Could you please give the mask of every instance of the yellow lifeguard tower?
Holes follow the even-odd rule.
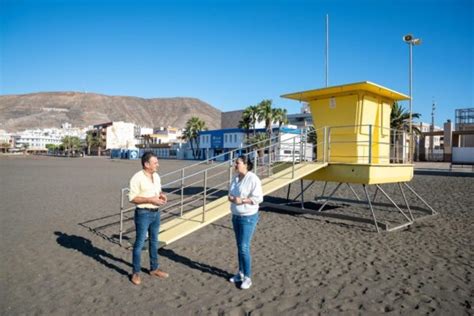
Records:
[[[362,184],[378,231],[378,227],[367,190],[365,185],[375,185],[395,206],[406,218],[409,222],[391,229],[396,229],[413,223],[414,219],[407,202],[407,206],[410,217],[403,212],[382,189],[379,184],[395,183],[404,184],[421,199],[406,183],[413,178],[413,165],[411,159],[408,155],[408,139],[406,133],[390,130],[390,117],[392,106],[395,101],[408,100],[408,96],[371,82],[366,81],[281,95],[285,98],[308,102],[317,134],[317,161],[328,161],[329,165],[303,178],[307,180],[317,180],[329,182],[338,182],[339,184],[320,209],[322,209],[342,183],[351,184]],[[428,205],[433,214],[436,212]],[[403,196],[406,202],[405,196],[402,190]]]

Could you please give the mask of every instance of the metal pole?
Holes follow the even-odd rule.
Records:
[[[293,160],[292,165],[293,163],[292,168],[292,178],[294,178],[295,172],[295,152],[296,140],[294,136],[293,139],[293,144],[292,155],[293,153],[292,158]]]
[[[307,156],[306,154],[308,142],[308,130],[306,127],[304,130],[304,143],[303,158],[306,162],[307,160]]]
[[[271,158],[272,154],[272,143],[271,145],[272,141],[270,137],[269,141],[268,156],[268,165],[267,172],[269,177],[271,174],[271,170],[272,156]]]
[[[120,227],[119,238],[119,242],[120,246],[122,244],[123,228],[123,207],[124,209],[123,200],[123,195],[124,189],[122,189],[121,192],[120,213]]]
[[[204,192],[203,205],[202,222],[205,222],[205,213],[206,209],[207,195],[207,170],[208,172],[207,168],[204,172]]]
[[[326,162],[328,163],[330,162],[330,158],[331,142],[331,128],[329,127],[327,131],[327,143]]]
[[[259,175],[258,174],[258,153],[256,149],[254,152],[254,166],[255,174]]]
[[[409,104],[409,138],[410,142],[409,147],[409,158],[408,162],[411,163],[412,161],[412,141],[413,143],[412,136],[412,50],[413,44],[411,41],[409,44],[409,97],[410,95]]]
[[[326,61],[326,67],[325,86],[328,87],[328,79],[329,57],[329,17],[327,13],[326,16],[326,55],[325,53]]]
[[[303,183],[303,179],[300,179],[300,183],[301,197],[301,209],[304,209],[304,194]]]
[[[372,126],[370,123],[369,128],[369,147],[368,154],[369,156],[368,161],[370,165],[372,162]]]
[[[414,220],[414,218],[410,208],[409,204],[407,200],[401,184],[399,181],[398,185],[401,192],[404,200],[406,204],[408,210],[411,218],[412,220],[413,222]]]
[[[365,184],[363,184],[364,191],[366,195],[368,205],[373,217],[374,223],[376,227],[376,229],[378,233],[380,232],[376,219],[375,215],[370,199],[367,189]]]
[[[233,151],[230,152],[229,169],[229,186],[231,185],[233,172],[232,173],[233,161]]]
[[[323,156],[323,163],[327,162],[326,158],[327,154],[327,126],[325,126],[323,130],[323,138],[322,142]]]
[[[184,174],[185,170],[184,167],[181,171],[181,195],[180,199],[181,199],[180,205],[181,203],[180,210],[180,217],[184,216],[183,215],[184,203]]]
[[[300,141],[299,139],[300,143],[300,164],[303,160],[303,130],[301,130],[300,133]]]

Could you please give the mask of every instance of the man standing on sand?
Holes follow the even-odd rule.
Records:
[[[141,251],[145,243],[147,231],[149,238],[150,275],[163,279],[168,277],[168,273],[158,269],[158,237],[160,222],[160,214],[159,207],[165,205],[167,201],[167,197],[161,190],[161,180],[157,172],[159,165],[157,156],[151,152],[145,152],[141,159],[143,169],[138,172],[130,179],[129,202],[136,204],[136,208],[134,218],[136,229],[136,240],[133,249],[133,273],[131,278],[131,282],[136,285],[141,284],[140,269],[141,271]]]

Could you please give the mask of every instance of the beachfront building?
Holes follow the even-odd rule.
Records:
[[[16,139],[13,134],[8,133],[4,130],[0,130],[0,152],[5,153],[14,150],[15,146],[15,139]]]
[[[241,148],[246,146],[247,132],[243,129],[235,128],[225,129],[201,131],[199,134],[199,157],[202,159],[207,159],[212,157],[219,156],[216,160],[223,161],[230,159],[227,153],[233,150]],[[302,141],[303,130],[296,128],[296,126],[289,125],[280,127],[274,126],[272,131],[275,138],[272,143],[280,143],[279,147],[275,149],[273,159],[280,161],[288,161],[293,155],[293,151],[299,155]],[[307,160],[312,160],[312,150],[307,151]],[[266,133],[265,129],[261,128],[254,131],[257,133]],[[253,130],[248,131],[250,136],[253,135]],[[292,143],[295,138],[295,144]]]
[[[87,128],[74,128],[68,123],[63,123],[61,128],[51,128],[27,130],[17,133],[13,136],[16,148],[25,150],[31,152],[47,152],[47,145],[51,144],[57,146],[61,145],[64,137],[68,136],[73,137],[77,137],[81,140],[85,140]]]
[[[426,123],[420,122],[416,124],[421,133],[421,135],[415,134],[416,139],[415,140],[416,147],[415,157],[420,161],[443,161],[444,157],[443,155],[444,153],[443,146],[444,148],[444,135],[442,135],[443,128]]]
[[[160,158],[174,159],[179,158],[179,153],[182,147],[183,140],[182,139],[182,130],[177,128],[169,127],[160,127],[147,131],[147,133],[143,133],[146,130],[142,130],[142,134],[139,137],[137,142],[136,147],[140,149],[140,158],[145,151],[152,151]],[[180,159],[186,159],[184,156]]]
[[[116,122],[108,122],[94,125],[92,129],[89,131],[91,134],[97,141],[91,149],[91,152],[97,154],[104,152],[104,150],[107,155],[111,149],[136,149],[136,145],[139,144],[139,140],[142,135],[152,133],[154,129],[138,126],[133,123],[118,121]]]
[[[298,127],[299,128],[306,128],[310,126],[313,126],[313,120],[312,116],[310,112],[310,109],[307,103],[303,103],[300,113],[290,114],[287,115],[288,123],[290,125],[294,125]]]
[[[458,131],[474,132],[474,108],[467,108],[463,109],[455,109],[455,130]],[[459,147],[474,147],[474,134],[465,134],[460,136],[458,143]]]
[[[133,149],[137,143],[136,132],[136,128],[135,124],[131,123],[123,122],[112,122],[112,124],[106,127],[106,132],[105,136],[106,142],[105,149],[107,150],[120,148],[121,149]]]

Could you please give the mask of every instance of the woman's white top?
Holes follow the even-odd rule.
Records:
[[[232,181],[230,186],[229,195],[252,200],[253,204],[244,204],[238,205],[234,203],[231,203],[231,210],[232,214],[242,216],[246,216],[253,215],[257,213],[259,208],[259,203],[263,202],[263,193],[260,179],[254,173],[249,171],[246,174],[242,180],[240,180],[238,175],[234,177]]]

